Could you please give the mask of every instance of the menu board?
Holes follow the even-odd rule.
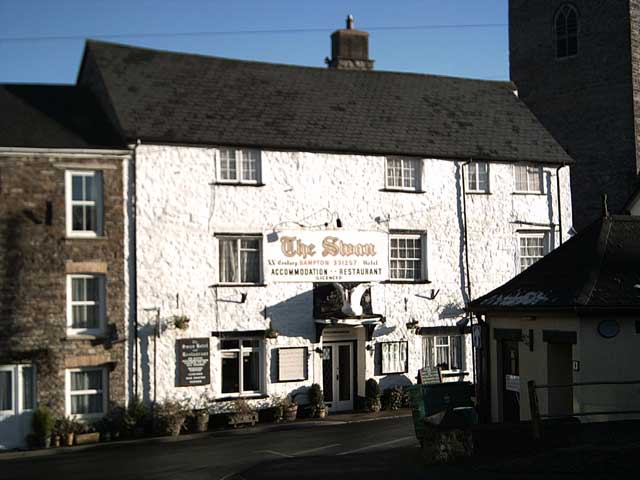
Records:
[[[305,380],[307,378],[306,371],[307,350],[306,347],[297,347],[293,348],[278,348],[278,382]]]
[[[193,386],[208,385],[210,382],[210,351],[209,338],[176,339],[176,358],[178,374],[177,377],[177,386]]]

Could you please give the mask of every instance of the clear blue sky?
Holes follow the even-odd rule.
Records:
[[[370,31],[370,54],[377,70],[393,70],[492,79],[508,79],[508,57],[507,0],[153,0],[0,0],[0,83],[75,83],[85,37],[147,47],[243,59],[324,67],[323,59],[330,54],[330,32],[343,27],[346,14],[354,14],[356,28]],[[425,26],[466,25],[458,28],[411,28]],[[171,35],[190,32],[227,32],[192,35]],[[141,34],[167,34],[162,36],[135,36]],[[305,31],[273,32],[292,29]],[[400,29],[380,27],[405,27]]]

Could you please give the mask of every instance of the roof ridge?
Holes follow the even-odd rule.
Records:
[[[589,275],[588,279],[581,293],[576,298],[576,303],[586,306],[590,301],[598,282],[608,244],[611,228],[613,222],[611,217],[605,217],[602,221],[602,225],[597,244],[596,250],[596,254],[598,257],[597,265]]]
[[[429,73],[409,72],[389,70],[346,70],[332,69],[325,67],[253,60],[241,59],[198,53],[176,51],[137,46],[122,43],[101,41],[102,40],[86,39],[86,45],[93,44],[104,45],[145,51],[163,54],[200,58],[230,62],[239,63],[263,65],[268,65],[277,67],[299,69],[307,69],[316,71],[337,72],[350,75],[355,74],[363,75],[361,74],[375,75],[380,74],[425,77],[459,80],[469,82],[496,84],[496,86],[511,86],[516,90],[516,86],[511,80],[497,80],[462,77]]]

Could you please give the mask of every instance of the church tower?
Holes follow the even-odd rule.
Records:
[[[602,213],[602,195],[607,193],[609,211],[616,213],[622,210],[637,181],[640,164],[640,18],[640,0],[509,0],[510,74],[521,98],[556,139],[577,162],[571,169],[572,199],[575,225],[579,230]]]

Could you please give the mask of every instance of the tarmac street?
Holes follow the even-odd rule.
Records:
[[[322,465],[341,465],[349,463],[347,458],[398,449],[418,451],[411,418],[405,417],[364,422],[257,432],[251,429],[220,432],[185,440],[166,437],[160,440],[145,442],[123,442],[101,445],[94,448],[40,455],[26,455],[0,454],[0,479],[43,479],[74,478],[86,480],[111,479],[123,480],[134,479],[187,479],[191,480],[243,478],[243,472],[248,472],[249,478],[260,478],[261,465],[280,460],[294,461],[292,466],[317,457]],[[306,468],[304,472],[291,471],[292,477],[314,478],[313,471]],[[291,469],[285,464],[276,464],[275,468]]]

